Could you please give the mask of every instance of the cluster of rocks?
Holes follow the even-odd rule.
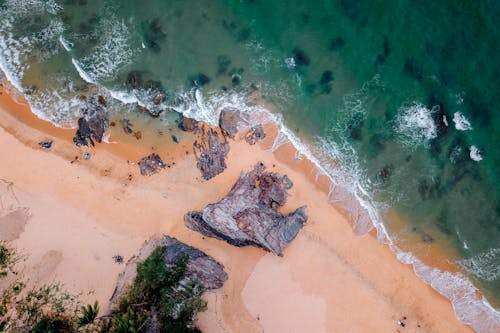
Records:
[[[149,176],[157,173],[163,169],[166,165],[162,160],[159,155],[153,153],[153,154],[150,155],[141,159],[138,163],[140,170],[141,175]]]
[[[105,133],[109,126],[109,116],[106,108],[107,104],[105,98],[100,95],[89,98],[82,96],[82,99],[86,100],[85,106],[82,110],[82,116],[78,120],[78,129],[72,141],[78,146],[88,146],[89,142],[93,147],[97,141],[99,144],[102,140]]]
[[[282,257],[284,248],[294,239],[307,220],[304,207],[300,207],[289,215],[284,216],[276,209],[285,203],[289,190],[293,185],[287,176],[282,176],[276,173],[266,172],[263,163],[258,163],[252,171],[242,174],[226,197],[217,203],[208,205],[203,211],[192,211],[187,213],[184,218],[187,227],[206,236],[223,240],[235,246],[245,246],[250,245],[262,248]]]

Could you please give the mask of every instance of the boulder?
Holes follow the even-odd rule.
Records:
[[[307,220],[304,207],[299,208],[290,214],[285,216],[276,210],[285,203],[288,193],[288,189],[293,185],[287,176],[282,176],[276,173],[266,172],[263,163],[258,163],[253,170],[247,173],[243,173],[225,198],[217,203],[208,205],[202,212],[196,211],[188,212],[184,218],[187,227],[206,236],[223,240],[235,246],[245,246],[250,245],[262,248],[279,256],[283,256],[283,250],[296,236]]]
[[[233,139],[238,131],[238,125],[241,120],[239,111],[230,109],[225,109],[221,111],[219,119],[219,127],[221,128],[222,132],[225,136]]]
[[[198,139],[194,142],[193,147],[194,152],[197,162],[197,167],[202,173],[203,179],[208,180],[223,172],[227,168],[226,160],[230,147],[225,137],[220,132],[213,129],[207,125],[203,125],[201,129],[201,133]]]
[[[162,170],[161,169],[165,168],[166,164],[162,161],[159,155],[153,153],[153,154],[150,155],[141,159],[138,163],[140,170],[141,175],[145,175],[149,176],[157,173]]]
[[[181,115],[181,120],[178,127],[182,130],[188,132],[194,132],[197,128],[198,130],[199,122],[193,119],[185,117]]]

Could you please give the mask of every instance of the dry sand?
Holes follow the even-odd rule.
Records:
[[[61,281],[70,292],[82,293],[83,302],[98,300],[103,308],[113,291],[117,277],[125,266],[114,263],[112,257],[119,253],[126,260],[137,253],[142,243],[152,235],[169,234],[211,255],[225,266],[230,278],[220,290],[206,294],[209,304],[209,310],[199,316],[198,324],[204,332],[471,332],[455,318],[450,302],[418,279],[410,266],[401,264],[390,250],[371,235],[360,237],[354,234],[348,221],[327,201],[327,187],[306,161],[295,161],[289,146],[273,154],[258,145],[250,146],[241,140],[232,141],[227,171],[209,181],[202,181],[191,150],[191,137],[187,134],[178,145],[166,145],[155,149],[171,167],[152,177],[140,177],[137,166],[125,160],[136,161],[150,152],[151,147],[142,147],[128,143],[101,144],[93,151],[90,161],[80,159],[85,150],[74,147],[70,139],[74,131],[58,129],[34,117],[26,106],[13,102],[7,93],[0,95],[0,177],[6,181],[0,184],[1,202],[10,202],[9,207],[0,206],[0,233],[9,232],[7,237],[28,256],[23,273],[34,283]],[[229,190],[242,170],[250,170],[257,161],[263,161],[269,169],[288,175],[294,184],[283,212],[289,212],[302,205],[307,205],[308,223],[286,250],[283,257],[277,257],[255,248],[237,248],[217,240],[204,238],[183,226],[183,215],[190,210],[199,210],[209,203],[220,200]],[[52,150],[39,149],[38,141],[54,139]],[[401,319],[407,324],[404,328],[397,324]],[[7,182],[13,183],[11,192],[7,188]]]

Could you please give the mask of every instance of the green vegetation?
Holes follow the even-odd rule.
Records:
[[[201,332],[192,324],[195,313],[206,310],[206,302],[201,299],[204,288],[199,282],[185,279],[188,261],[188,257],[182,257],[171,267],[166,267],[163,256],[166,248],[158,247],[146,260],[138,264],[136,277],[132,284],[121,297],[117,311],[107,316],[99,317],[99,306],[97,302],[92,305],[81,306],[76,297],[63,291],[60,284],[53,284],[26,291],[26,285],[18,280],[0,293],[0,332],[21,333],[74,333],[78,332],[107,333],[135,333],[143,332],[148,328],[154,328],[159,332],[186,333]],[[5,258],[10,256],[2,254]]]
[[[20,258],[20,257],[16,252],[15,250],[10,247],[4,242],[0,242],[0,278],[6,277],[9,272],[14,272],[13,269],[14,266]]]
[[[181,257],[173,267],[169,268],[165,266],[163,255],[166,248],[158,246],[145,261],[138,264],[136,277],[133,284],[121,300],[118,312],[113,319],[113,333],[130,332],[140,332],[141,328],[150,325],[161,327],[161,331],[176,332],[201,332],[192,325],[193,317],[198,312],[206,310],[206,302],[200,298],[204,290],[202,285],[195,281],[182,281],[185,275],[188,261],[188,257]],[[129,329],[128,331],[122,329],[122,327]]]

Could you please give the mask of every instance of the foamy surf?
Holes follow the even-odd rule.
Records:
[[[459,112],[455,112],[453,117],[453,121],[455,124],[455,128],[458,130],[463,131],[472,130],[472,127],[470,123],[464,115]]]

